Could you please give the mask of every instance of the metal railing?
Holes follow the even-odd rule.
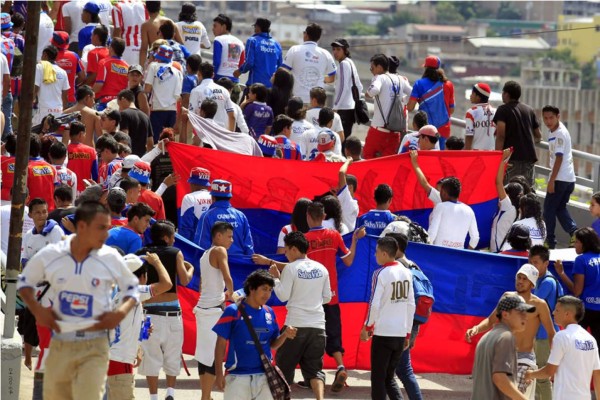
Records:
[[[594,193],[600,191],[600,156],[573,149],[572,152],[573,158],[590,163],[591,165],[591,179],[580,176],[576,176],[576,184],[589,188],[591,188]],[[535,174],[548,177],[552,171],[548,168],[540,165],[535,165]],[[466,126],[466,121],[453,117],[451,120],[452,125],[463,128]],[[536,144],[537,148],[548,150],[549,146],[548,142],[543,141]]]

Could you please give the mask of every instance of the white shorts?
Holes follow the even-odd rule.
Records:
[[[194,313],[196,317],[196,348],[194,357],[197,361],[206,366],[209,367],[214,363],[214,355],[217,338],[217,334],[212,329],[219,319],[223,312],[219,307],[204,309],[197,307],[194,308]]]
[[[139,59],[140,49],[141,47],[130,46],[126,46],[122,56],[122,59],[126,61],[130,66],[133,65],[138,65],[140,64]]]
[[[234,375],[230,374],[226,376],[226,381],[224,393],[224,400],[273,400],[273,399],[265,374],[239,375]]]
[[[142,360],[138,369],[138,373],[145,376],[158,376],[161,368],[161,366],[167,376],[177,376],[180,374],[183,339],[183,325],[181,316],[168,316],[153,315],[149,314],[153,327],[153,331],[148,340],[140,342],[143,353]]]

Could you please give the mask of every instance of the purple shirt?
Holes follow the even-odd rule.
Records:
[[[266,128],[272,126],[274,117],[272,108],[265,103],[259,102],[252,102],[247,105],[243,111],[244,117],[252,135],[256,138],[265,133]]]

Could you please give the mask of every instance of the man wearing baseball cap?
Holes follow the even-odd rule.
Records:
[[[76,100],[75,98],[76,78],[82,83],[85,79],[85,73],[83,64],[79,56],[75,52],[68,50],[69,44],[69,33],[62,31],[55,31],[50,43],[58,49],[58,54],[56,58],[56,64],[64,70],[67,74],[70,87],[68,91],[68,106],[70,107],[74,105]]]
[[[78,47],[80,52],[82,52],[85,46],[91,44],[92,33],[96,26],[101,23],[99,15],[101,10],[99,4],[93,1],[88,1],[83,7],[81,14],[81,20],[86,26],[81,27],[78,33]]]
[[[134,164],[133,168],[129,171],[128,176],[138,181],[141,186],[140,194],[138,200],[147,204],[156,212],[155,219],[160,220],[165,219],[165,209],[162,197],[149,189],[149,185],[151,170],[150,164],[144,161],[139,161]]]
[[[333,150],[336,143],[336,138],[334,134],[331,130],[322,130],[317,137],[317,153],[313,161],[340,162],[346,162],[345,158],[333,152]]]
[[[245,49],[246,53],[244,62],[238,69],[233,72],[233,76],[237,78],[244,73],[249,72],[249,76],[246,85],[248,87],[255,83],[262,83],[268,88],[272,87],[271,77],[283,62],[281,45],[275,39],[270,36],[270,31],[271,21],[265,18],[258,18],[253,25],[254,29],[254,35],[247,39]]]
[[[511,339],[515,345],[517,353],[514,367],[514,371],[499,371],[510,375],[511,382],[506,381],[507,377],[494,378],[494,383],[501,392],[501,387],[514,383],[523,397],[510,397],[514,398],[533,399],[535,392],[535,382],[528,384],[525,379],[525,371],[537,368],[534,350],[535,338],[541,324],[548,333],[550,345],[555,334],[555,330],[547,303],[532,293],[539,276],[539,270],[531,264],[525,264],[517,271],[515,285],[516,291],[504,293],[496,309],[485,319],[477,325],[467,330],[465,337],[469,344],[474,336],[492,329],[491,333],[484,336],[477,348],[479,354],[481,346],[485,348],[492,345],[482,346],[481,343],[486,337],[491,336],[487,341],[496,340],[506,331],[511,330],[515,339]],[[489,390],[489,384],[475,383],[476,374],[482,379],[490,380],[492,372],[488,366],[478,366],[477,361],[480,357],[476,356],[476,363],[473,370],[474,374],[474,385],[473,399],[489,398],[491,391],[485,392],[480,390]],[[504,311],[509,311],[518,307],[529,313],[523,322],[517,317],[511,316],[507,319]],[[507,327],[497,330],[498,323],[507,322]],[[489,356],[484,356],[480,363],[491,363]],[[489,376],[485,377],[482,371],[487,369]],[[515,297],[521,299],[515,302]],[[504,397],[496,397],[500,400]],[[508,392],[503,392],[508,396]]]
[[[489,104],[489,98],[491,94],[491,89],[488,84],[480,82],[474,85],[471,92],[470,99],[472,106],[466,113],[465,119],[466,123],[465,132],[465,150],[495,150],[495,133],[496,127],[493,121],[496,109]]]
[[[404,153],[408,152],[412,150],[439,150],[439,146],[437,146],[440,137],[438,131],[436,127],[432,125],[425,125],[416,133],[411,133],[408,135],[412,135],[409,139],[405,141],[403,146],[400,149],[400,153]]]
[[[212,198],[212,204],[209,209],[200,216],[194,238],[194,243],[198,244],[202,249],[209,249],[212,243],[211,234],[211,229],[215,222],[220,221],[228,222],[234,226],[233,244],[228,250],[228,254],[241,254],[250,255],[254,254],[253,242],[248,221],[246,217],[242,212],[231,206],[230,200],[233,196],[232,191],[232,183],[225,180],[218,179],[212,181],[210,194]]]
[[[526,303],[522,297],[516,294],[512,294],[502,297],[493,313],[498,322],[479,342],[476,349],[473,371],[473,389],[471,399],[476,400],[481,399],[498,400],[510,398],[524,400],[529,399],[517,388],[517,356],[515,342],[516,335],[525,331],[528,314],[535,313],[537,308]]]
[[[145,94],[143,83],[144,77],[143,75],[144,71],[142,66],[138,64],[134,64],[129,66],[128,73],[128,89],[132,91],[134,95],[134,101],[135,107],[143,112],[148,116],[150,115],[150,108],[147,95]]]
[[[179,234],[193,242],[198,222],[202,214],[208,210],[212,203],[212,199],[209,191],[210,187],[210,170],[200,167],[193,167],[190,172],[190,176],[188,180],[190,187],[190,192],[183,197],[180,209],[180,213],[178,227]]]

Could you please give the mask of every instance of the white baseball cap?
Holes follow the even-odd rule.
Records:
[[[535,288],[539,276],[539,272],[537,268],[534,266],[530,264],[525,264],[518,270],[517,274],[523,274],[531,281]]]
[[[134,272],[141,268],[144,262],[140,257],[134,254],[128,254],[123,257],[124,261],[129,270],[133,273]]]

